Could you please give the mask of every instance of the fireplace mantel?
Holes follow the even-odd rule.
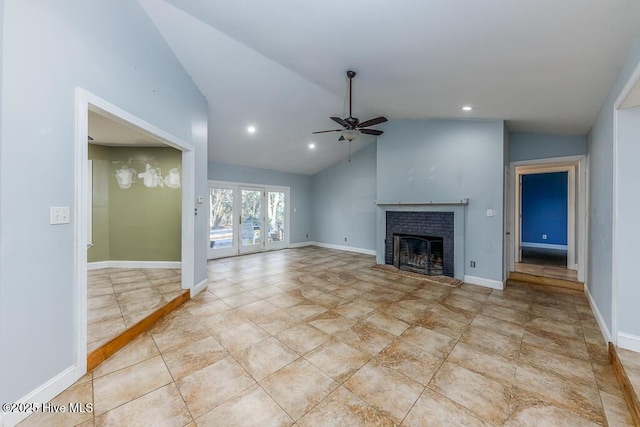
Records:
[[[464,198],[457,201],[395,201],[375,201],[376,206],[412,206],[435,205],[469,205],[469,198]]]

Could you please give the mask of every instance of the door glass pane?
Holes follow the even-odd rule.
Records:
[[[210,241],[209,248],[215,250],[229,248],[233,247],[233,229],[234,225],[233,216],[233,190],[226,188],[210,188]]]
[[[268,242],[280,242],[284,241],[284,229],[285,219],[284,215],[285,201],[285,192],[268,192],[268,207],[267,218],[269,231],[268,232]]]
[[[242,216],[241,243],[242,247],[258,245],[262,244],[262,232],[261,228],[262,210],[262,190],[246,190],[241,190],[242,200]]]

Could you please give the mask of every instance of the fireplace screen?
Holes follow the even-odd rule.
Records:
[[[422,274],[429,275],[443,275],[444,270],[443,253],[443,238],[407,235],[393,234],[393,265],[397,268]]]

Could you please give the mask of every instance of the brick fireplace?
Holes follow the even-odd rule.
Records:
[[[433,275],[442,275],[454,277],[454,212],[406,211],[386,211],[385,264],[393,265],[410,271]]]

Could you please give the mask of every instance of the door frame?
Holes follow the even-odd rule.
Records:
[[[75,116],[75,196],[73,213],[75,217],[74,274],[75,289],[74,294],[74,320],[76,329],[75,350],[78,379],[87,372],[87,256],[88,234],[87,230],[89,213],[88,202],[88,112],[92,111],[125,125],[138,127],[169,146],[182,152],[182,193],[181,208],[182,212],[181,235],[181,268],[182,272],[181,285],[182,289],[192,289],[194,285],[194,235],[195,219],[193,213],[195,202],[195,150],[192,145],[143,120],[98,96],[80,87],[76,87],[75,94],[76,111]]]
[[[239,242],[239,229],[234,226],[233,235],[234,246],[232,251],[224,250],[217,253],[208,248],[207,251],[207,260],[215,259],[263,251],[268,251],[289,248],[291,231],[290,222],[291,203],[290,194],[290,187],[273,185],[216,180],[208,180],[208,189],[212,187],[219,188],[229,188],[234,190],[234,194],[239,194],[240,188],[263,189],[267,195],[265,197],[265,203],[268,203],[268,193],[271,191],[285,193],[285,237],[283,242],[270,244],[267,242],[268,236],[267,237],[268,230],[263,230],[263,240],[264,244],[259,246],[255,251],[241,252]],[[239,213],[238,209],[241,203],[234,197],[232,217],[235,225],[238,218]],[[263,211],[263,218],[267,216],[266,211]],[[207,226],[207,234],[211,228]],[[265,204],[262,209],[267,209]],[[210,197],[210,189],[207,196]]]
[[[237,245],[238,255],[244,255],[259,252],[266,249],[266,235],[265,230],[266,220],[265,203],[267,189],[263,186],[256,186],[240,185],[237,192],[239,199],[234,196],[234,212],[237,216],[239,220],[238,223],[239,227],[237,235]],[[260,220],[260,237],[261,243],[244,246],[241,244],[244,237],[242,231],[243,222],[242,221],[242,200],[241,196],[243,191],[258,192],[263,193],[260,197],[260,214],[262,218]],[[236,213],[236,207],[238,208]]]
[[[513,223],[513,238],[509,243],[511,256],[504,262],[509,262],[509,270],[514,271],[515,263],[518,259],[521,238],[520,207],[521,200],[520,193],[520,185],[521,175],[535,173],[568,171],[568,233],[567,246],[568,268],[577,270],[578,280],[584,282],[586,271],[586,242],[585,238],[586,226],[586,155],[570,156],[511,162],[510,167],[512,180],[510,191],[512,195]]]

